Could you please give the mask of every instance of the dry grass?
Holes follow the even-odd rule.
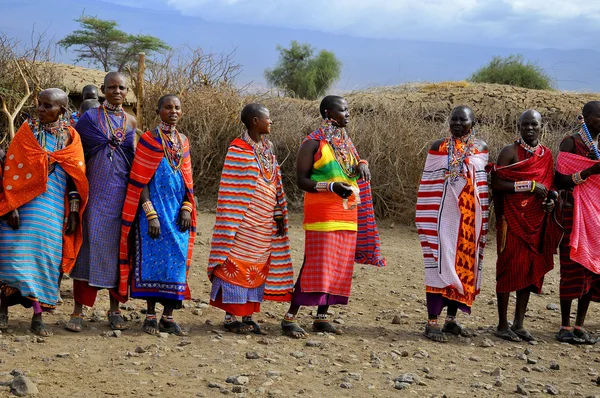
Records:
[[[491,162],[495,159],[500,149],[516,138],[516,121],[523,110],[534,107],[542,112],[545,122],[541,141],[556,153],[560,141],[576,124],[576,115],[589,97],[584,95],[532,91],[503,86],[470,84],[466,86],[459,82],[454,86],[445,83],[442,90],[433,90],[431,85],[420,87],[412,85],[409,91],[401,88],[347,94],[352,116],[349,131],[362,157],[369,160],[372,173],[376,212],[379,218],[389,218],[409,225],[414,219],[417,189],[427,151],[432,142],[448,135],[447,118],[454,105],[465,104],[472,106],[477,118],[477,134],[489,144]],[[229,142],[241,133],[243,127],[239,121],[239,113],[244,104],[254,101],[263,102],[270,110],[274,123],[272,137],[282,168],[287,195],[292,208],[301,209],[302,194],[295,185],[295,156],[302,139],[319,124],[318,102],[267,96],[243,96],[229,89],[204,87],[181,95],[185,114],[180,128],[190,137],[197,192],[201,199],[214,204],[221,169]],[[162,90],[149,89],[145,109],[153,109]],[[153,112],[145,112],[151,118]]]

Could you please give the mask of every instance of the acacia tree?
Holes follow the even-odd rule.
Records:
[[[281,56],[275,68],[265,70],[265,78],[269,84],[284,91],[286,95],[313,100],[323,95],[340,77],[342,64],[332,52],[322,50],[314,57],[315,48],[306,43],[301,44],[293,40],[289,48],[285,48],[280,45],[276,46]]]
[[[76,61],[86,61],[100,65],[107,72],[113,68],[121,72],[133,60],[133,56],[140,52],[150,53],[155,52],[162,52],[169,49],[168,45],[157,37],[146,35],[131,35],[119,29],[117,21],[104,20],[90,16],[83,15],[76,20],[81,28],[74,31],[57,43],[66,49],[74,46],[77,57]]]
[[[496,56],[486,65],[479,69],[470,76],[468,80],[477,83],[492,83],[516,86],[525,88],[546,90],[552,88],[553,84],[552,78],[536,63],[526,62],[522,55],[511,55],[504,58]]]

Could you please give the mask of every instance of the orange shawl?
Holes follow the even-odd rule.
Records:
[[[26,121],[18,130],[9,147],[4,164],[3,191],[0,195],[0,215],[5,215],[47,191],[48,173],[49,166],[54,163],[59,164],[72,179],[81,198],[80,209],[81,215],[87,205],[89,188],[86,173],[83,147],[78,133],[71,126],[67,127],[72,142],[63,149],[50,153],[42,148],[35,137],[28,123]],[[75,233],[67,236],[63,232],[62,270],[66,273],[70,272],[73,267],[82,243],[82,226],[80,222]],[[69,213],[68,199],[65,191],[65,218]]]

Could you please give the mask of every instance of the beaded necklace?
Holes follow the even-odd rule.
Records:
[[[121,145],[125,138],[126,134],[127,116],[120,105],[113,105],[104,100],[103,105],[98,108],[98,120],[99,120],[101,129],[106,133],[110,141],[109,143],[110,149],[108,156],[111,161],[113,160],[113,153],[116,147]],[[122,116],[122,121],[120,126],[114,126],[109,116],[109,112],[117,116]]]
[[[327,141],[332,148],[337,162],[344,173],[348,178],[353,178],[358,176],[358,163],[351,147],[349,138],[346,132],[345,128],[334,125],[330,119],[325,119],[320,128],[325,135]]]
[[[67,122],[63,120],[59,120],[55,122],[45,124],[41,124],[38,120],[28,119],[28,123],[36,139],[42,148],[48,152],[53,152],[64,148],[67,141],[67,136],[68,134],[66,130]],[[57,139],[53,149],[50,151],[46,150],[47,134],[51,134]]]
[[[535,146],[531,146],[525,143],[523,139],[519,138],[514,142],[521,146],[524,150],[532,154],[532,155],[536,155],[536,152],[540,145],[539,143]],[[543,147],[542,146],[542,150],[540,154],[537,154],[537,156],[541,157],[543,156],[545,151]]]
[[[257,161],[260,173],[264,180],[269,183],[273,183],[276,176],[276,168],[275,157],[272,151],[270,143],[264,135],[261,135],[260,142],[256,142],[252,139],[247,131],[245,131],[241,138],[252,147],[255,157]]]
[[[579,132],[579,134],[583,142],[585,143],[589,150],[593,151],[596,157],[596,159],[600,159],[600,153],[597,146],[594,142],[591,137],[591,135],[583,118],[582,116],[580,119],[581,124],[581,128]]]
[[[471,155],[473,151],[475,141],[474,134],[472,131],[462,137],[456,137],[452,136],[445,139],[448,150],[448,171],[446,174],[446,178],[450,179],[451,182],[455,182],[461,177],[466,179],[464,171],[464,165],[466,157]]]
[[[162,143],[164,154],[175,173],[180,170],[183,163],[183,142],[180,135],[177,130],[175,125],[171,125],[161,122],[156,129]]]

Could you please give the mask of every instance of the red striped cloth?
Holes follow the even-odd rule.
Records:
[[[305,259],[300,276],[300,285],[303,293],[311,293],[318,292],[349,297],[351,290],[357,232],[344,230],[323,232],[306,230],[305,235]]]
[[[510,292],[533,286],[533,291],[537,293],[541,291],[544,275],[553,269],[553,258],[562,235],[562,230],[555,218],[555,213],[544,213],[542,205],[544,199],[532,193],[512,193],[494,192],[495,213],[497,220],[498,258],[496,266],[497,292]],[[533,180],[545,186],[549,189],[553,189],[554,170],[552,153],[548,148],[540,145],[533,156],[526,158],[527,152],[519,146],[518,150],[519,162],[503,167],[494,166],[492,171],[499,179],[510,182]],[[540,240],[544,240],[542,251],[540,249]]]
[[[251,146],[240,138],[236,138],[230,145],[225,161],[220,181],[215,224],[213,230],[207,275],[212,278],[214,269],[225,262],[233,246],[238,229],[254,196],[258,178],[262,178]],[[285,235],[278,238],[276,223],[272,222],[272,247],[269,270],[266,281],[264,299],[274,301],[290,301],[293,287],[293,271],[290,250],[288,230],[288,211],[279,166],[277,165],[276,187],[277,191],[277,201],[284,217],[285,229]]]
[[[126,297],[128,293],[129,277],[132,266],[130,255],[129,234],[130,230],[138,211],[140,196],[142,189],[150,181],[164,156],[163,145],[156,140],[151,132],[147,131],[140,138],[131,170],[127,193],[123,208],[120,245],[120,269],[119,294]],[[184,158],[181,170],[186,188],[186,195],[193,208],[191,220],[190,236],[188,244],[187,266],[188,272],[191,263],[193,246],[196,233],[196,211],[193,186],[192,168],[188,141],[187,138],[184,142]],[[191,299],[189,287],[186,287],[185,299]]]

